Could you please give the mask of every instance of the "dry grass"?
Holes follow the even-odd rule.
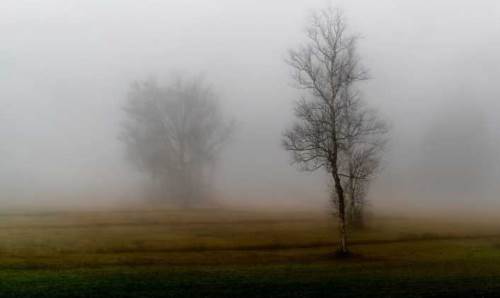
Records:
[[[302,261],[317,258],[329,251],[333,251],[336,244],[336,229],[328,215],[303,212],[272,213],[246,211],[201,209],[190,211],[167,210],[115,212],[59,212],[40,214],[0,214],[0,266],[62,267],[157,264],[227,264]],[[365,246],[378,246],[441,240],[485,239],[497,236],[494,224],[486,225],[473,225],[463,222],[438,221],[398,218],[375,218],[370,224],[369,230],[353,232],[351,240],[354,250],[363,251]]]

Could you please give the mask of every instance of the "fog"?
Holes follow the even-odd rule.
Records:
[[[298,99],[298,91],[293,88],[289,68],[284,61],[288,49],[304,40],[304,28],[309,10],[325,7],[328,1],[231,1],[227,0],[209,1],[16,1],[4,0],[0,5],[0,200],[5,207],[47,206],[84,207],[115,206],[143,201],[147,178],[127,163],[123,144],[118,138],[124,115],[122,108],[130,83],[153,76],[160,82],[168,81],[175,73],[202,75],[216,90],[225,113],[236,120],[237,128],[218,165],[215,191],[220,201],[230,205],[297,207],[325,205],[328,199],[324,174],[299,172],[290,162],[290,156],[280,147],[281,134],[292,119],[294,101]],[[364,98],[390,123],[390,140],[385,153],[382,169],[369,194],[370,204],[377,211],[389,207],[401,210],[464,210],[468,208],[498,210],[500,167],[500,124],[497,79],[500,75],[500,4],[496,1],[436,1],[427,3],[395,1],[335,1],[330,3],[343,9],[351,31],[360,34],[359,53],[372,78],[360,85]]]

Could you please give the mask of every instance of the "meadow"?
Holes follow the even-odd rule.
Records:
[[[336,259],[333,253],[336,247],[336,229],[333,219],[325,213],[317,212],[199,209],[188,211],[161,209],[135,211],[13,212],[0,213],[0,297],[205,297],[402,297],[457,296],[480,297],[500,295],[500,222],[484,220],[475,222],[454,218],[376,216],[370,219],[368,229],[353,232],[350,241],[353,257],[349,259]]]

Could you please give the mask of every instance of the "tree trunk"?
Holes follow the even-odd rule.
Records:
[[[352,166],[353,165],[349,164],[349,176],[348,181],[349,195],[349,210],[348,208],[349,223],[351,226],[354,225],[355,220],[356,206],[354,188],[354,184],[353,177],[354,175],[352,171]]]
[[[345,208],[344,199],[340,199],[339,202],[339,211],[340,231],[340,249],[341,253],[346,253],[348,252],[347,245],[347,236],[346,225],[345,212]]]
[[[345,255],[348,253],[347,244],[347,240],[345,202],[345,196],[343,188],[341,183],[341,179],[339,174],[338,161],[338,142],[337,137],[336,122],[337,118],[335,109],[332,108],[331,120],[333,125],[331,133],[333,144],[333,157],[332,155],[330,161],[332,168],[332,174],[335,186],[335,190],[338,198],[338,211],[340,239],[340,243],[339,252],[341,255]],[[334,95],[332,102],[334,102],[335,97]]]
[[[351,226],[355,226],[356,216],[356,208],[353,193],[352,194],[352,189],[351,187],[350,192],[351,192],[349,196],[349,204],[350,206],[348,212],[349,210],[349,223]]]
[[[335,188],[338,200],[338,213],[339,223],[340,241],[339,252],[342,254],[348,254],[347,243],[346,217],[345,208],[345,200],[344,193],[343,189],[341,185],[341,181],[340,177],[335,168],[332,174],[334,180]]]

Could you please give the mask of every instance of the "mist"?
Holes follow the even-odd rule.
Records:
[[[148,177],[134,169],[126,160],[124,144],[118,138],[125,115],[123,108],[130,82],[153,77],[160,82],[167,82],[178,73],[201,76],[217,91],[223,112],[235,119],[237,128],[231,141],[220,156],[215,179],[215,195],[224,204],[299,208],[324,206],[328,200],[323,173],[298,172],[280,145],[281,134],[293,117],[293,103],[300,97],[290,78],[290,70],[284,61],[287,50],[302,40],[308,11],[326,6],[326,1],[71,1],[1,1],[0,6],[0,131],[1,138],[0,201],[8,208],[36,206],[97,208],[142,202]],[[390,123],[390,138],[379,175],[368,196],[373,210],[454,210],[499,208],[497,197],[500,172],[500,126],[498,94],[495,79],[500,76],[500,5],[496,2],[442,1],[426,4],[395,1],[333,1],[344,10],[351,31],[360,34],[359,53],[363,63],[369,70],[371,79],[361,84],[362,96]]]

